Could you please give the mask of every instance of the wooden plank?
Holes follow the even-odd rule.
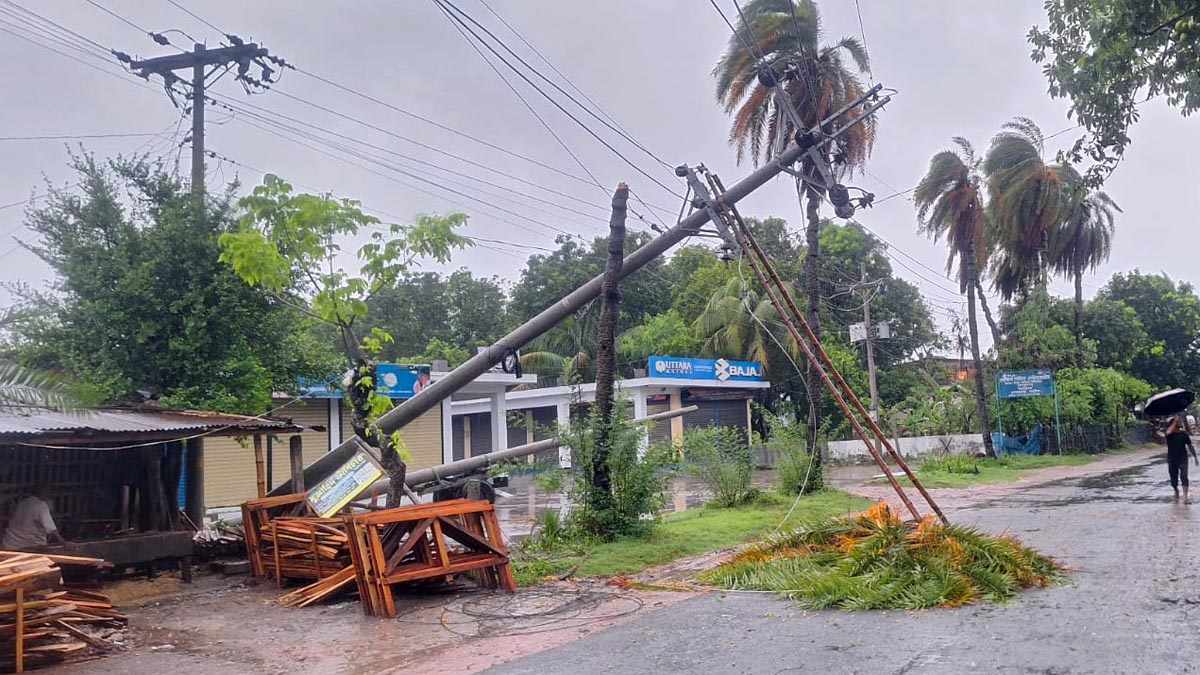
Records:
[[[481,549],[480,552],[489,551],[500,556],[508,556],[507,551],[495,546],[490,542],[483,538],[483,533],[475,534],[456,524],[444,517],[439,518],[441,529],[449,531],[451,537],[460,543],[476,549]]]
[[[484,567],[494,566],[500,563],[496,556],[488,554],[467,554],[455,558],[445,567],[424,567],[417,569],[400,571],[387,577],[385,582],[389,585],[422,579],[443,576],[447,574],[454,574]]]
[[[19,673],[24,671],[24,594],[24,590],[18,587],[16,591],[15,642],[15,671]]]
[[[494,510],[481,514],[484,527],[489,539],[495,548],[506,552],[502,564],[496,566],[495,570],[499,578],[501,587],[510,592],[515,592],[517,588],[507,553],[507,549],[504,544],[502,531]]]
[[[381,610],[385,616],[394,617],[395,613],[394,599],[392,591],[386,582],[386,561],[376,527],[368,526],[367,530],[370,547],[370,556],[373,566],[377,572],[382,602]]]
[[[447,568],[450,564],[449,555],[446,548],[445,536],[442,527],[442,520],[436,517],[432,522],[433,540],[436,546],[441,566]]]
[[[435,519],[430,518],[419,521],[410,531],[408,539],[392,554],[385,559],[385,563],[381,571],[385,575],[390,572],[398,566],[406,555],[420,542],[424,539],[427,529],[433,524]]]

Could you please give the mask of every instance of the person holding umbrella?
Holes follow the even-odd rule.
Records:
[[[1175,492],[1175,498],[1179,499],[1179,484],[1182,484],[1184,503],[1189,503],[1188,492],[1189,482],[1188,477],[1187,452],[1190,450],[1193,459],[1200,467],[1200,463],[1190,437],[1191,430],[1186,418],[1186,410],[1195,401],[1195,394],[1189,390],[1176,388],[1153,395],[1147,400],[1142,408],[1142,414],[1151,420],[1164,418],[1168,420],[1164,435],[1167,446],[1168,469],[1170,482]]]
[[[1166,429],[1167,454],[1169,479],[1177,500],[1180,495],[1178,484],[1182,484],[1184,503],[1190,503],[1188,494],[1189,486],[1187,458],[1187,451],[1190,451],[1193,461],[1200,467],[1200,458],[1198,458],[1190,436],[1190,429],[1184,415],[1180,413],[1172,417]]]

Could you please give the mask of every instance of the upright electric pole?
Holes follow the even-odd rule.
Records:
[[[865,262],[861,266],[861,283],[863,287],[863,304],[865,332],[865,345],[868,369],[870,399],[870,416],[874,421],[879,422],[879,401],[876,376],[876,368],[874,354],[874,338],[875,332],[870,313],[870,308],[872,293],[867,281]]]
[[[122,52],[113,52],[118,60],[126,64],[132,72],[148,80],[153,75],[160,76],[169,95],[176,106],[174,84],[187,84],[175,71],[191,71],[190,91],[187,95],[191,102],[192,128],[191,135],[192,155],[191,178],[191,192],[198,206],[202,205],[205,192],[205,134],[204,111],[206,100],[206,78],[218,68],[237,68],[237,78],[248,91],[250,86],[265,87],[276,80],[271,77],[275,71],[267,62],[283,67],[289,66],[284,60],[270,55],[268,50],[255,43],[248,43],[233,35],[225,35],[232,45],[208,50],[204,44],[194,43],[193,51],[141,60],[134,59]],[[250,76],[248,72],[252,64],[261,67],[261,79]]]
[[[204,138],[205,128],[204,118],[205,98],[205,74],[202,60],[206,47],[200,43],[195,43],[193,52],[192,95],[192,144],[191,191],[199,213],[203,217],[203,205],[205,186]]]

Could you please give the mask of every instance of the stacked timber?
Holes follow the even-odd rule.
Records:
[[[117,647],[94,633],[97,628],[121,628],[128,619],[115,609],[106,596],[93,590],[63,585],[63,570],[69,570],[68,578],[83,578],[85,584],[107,565],[100,559],[6,551],[0,551],[0,665],[15,672],[59,662],[69,657],[82,655],[92,650],[109,651]]]
[[[282,517],[271,520],[266,528],[258,534],[260,557],[264,575],[274,577],[280,582],[284,579],[323,579],[351,565],[348,537],[344,531],[344,523],[338,519],[295,517]]]
[[[458,499],[382,510],[345,517],[358,592],[365,613],[372,616],[395,617],[397,613],[393,596],[393,586],[432,580],[444,580],[453,575],[470,574],[483,586],[515,592],[516,586],[509,562],[509,557],[492,503],[485,500]]]

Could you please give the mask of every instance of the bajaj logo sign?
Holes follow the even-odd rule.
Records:
[[[731,363],[724,359],[718,359],[715,363],[715,375],[718,380],[725,381],[732,377],[759,377],[761,374],[758,364],[741,364]]]

